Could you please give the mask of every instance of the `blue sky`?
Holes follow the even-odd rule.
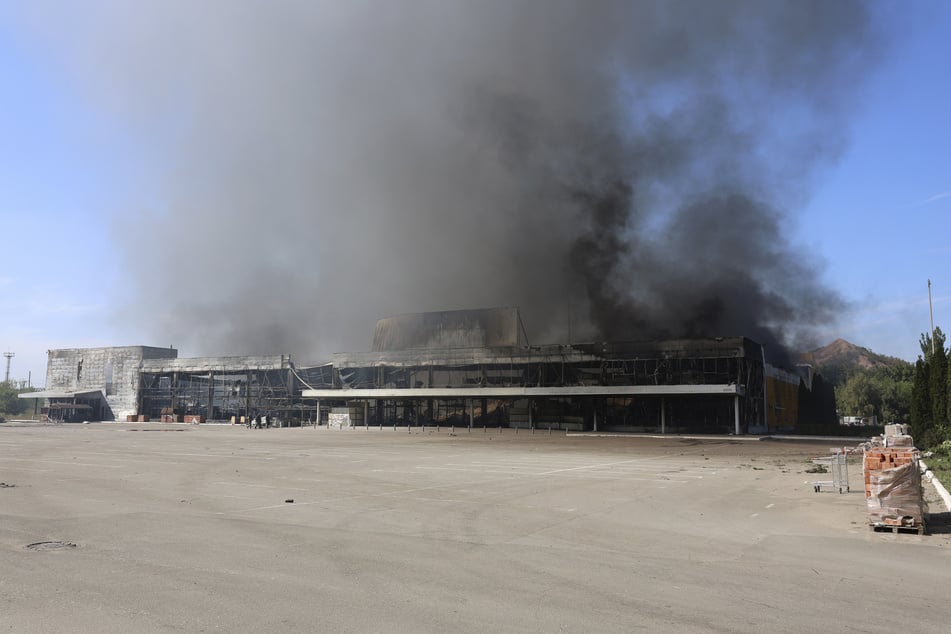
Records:
[[[173,342],[148,340],[124,301],[121,244],[137,238],[118,229],[117,214],[133,225],[136,213],[151,209],[162,188],[162,140],[143,135],[130,117],[116,116],[122,105],[90,101],[64,50],[25,26],[15,2],[0,6],[0,217],[5,255],[0,273],[0,347],[15,354],[10,377],[43,385],[47,349],[109,345],[168,345]],[[932,279],[935,324],[951,330],[951,71],[951,2],[901,3],[901,18],[890,25],[896,34],[864,89],[849,122],[849,142],[841,156],[816,176],[809,199],[789,229],[805,258],[820,262],[823,279],[852,302],[838,322],[823,329],[824,344],[840,337],[882,353],[913,360],[918,352],[918,335],[929,328],[927,280]]]
[[[951,58],[951,3],[927,4],[927,11],[908,14],[882,65],[873,77],[852,122],[851,140],[843,157],[826,173],[821,175],[812,200],[802,217],[799,232],[802,242],[826,261],[825,277],[854,303],[840,324],[829,328],[829,337],[839,336],[879,352],[913,360],[919,352],[918,335],[929,330],[927,280],[931,278],[935,324],[947,331],[951,310],[951,243],[948,236],[951,223],[951,83],[946,67]]]
[[[26,379],[31,373],[34,384],[44,384],[46,349],[113,343],[115,335],[103,322],[114,280],[107,246],[103,246],[102,233],[112,185],[123,171],[121,157],[112,155],[103,139],[116,132],[94,112],[85,110],[64,70],[46,56],[39,43],[30,41],[0,19],[0,152],[0,205],[7,266],[0,276],[0,287],[5,309],[0,317],[0,337],[4,351],[12,351],[11,379]]]

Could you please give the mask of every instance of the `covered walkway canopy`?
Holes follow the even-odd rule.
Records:
[[[463,416],[471,426],[476,411],[487,414],[487,400],[527,401],[528,406],[524,408],[525,422],[530,426],[534,424],[532,402],[550,399],[575,399],[588,397],[599,399],[646,397],[657,397],[663,402],[664,397],[726,397],[730,403],[733,415],[732,426],[735,433],[740,434],[740,398],[745,395],[745,387],[734,384],[708,384],[704,385],[625,385],[603,386],[551,386],[547,387],[511,386],[393,388],[333,388],[305,389],[300,392],[303,399],[316,399],[318,410],[321,401],[364,402],[363,425],[369,424],[369,401],[403,402],[411,405],[408,410],[416,416],[424,409],[431,412],[434,401],[450,401],[466,403]],[[658,409],[656,423],[662,432],[666,425],[664,409],[662,404]],[[594,429],[598,430],[598,416],[596,407],[593,411]]]
[[[69,391],[57,390],[53,390],[29,392],[19,394],[19,398],[30,399],[64,399],[89,396],[94,397],[102,397],[102,388],[90,389],[86,389]]]
[[[19,398],[34,399],[34,415],[38,411],[39,399],[49,399],[48,411],[50,418],[69,421],[78,421],[82,419],[97,420],[102,419],[102,407],[104,400],[104,391],[99,388],[86,388],[73,390],[47,390],[20,394]]]

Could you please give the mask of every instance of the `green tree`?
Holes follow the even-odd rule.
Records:
[[[949,354],[948,365],[946,371],[946,379],[947,383],[946,385],[947,405],[946,416],[945,420],[951,422],[951,354]],[[947,425],[945,432],[945,439],[951,438],[951,425]]]
[[[25,412],[29,404],[27,400],[18,398],[19,391],[9,382],[0,382],[0,414],[16,416]]]
[[[842,386],[836,389],[836,399],[842,414],[848,416],[858,416],[867,417],[880,414],[882,400],[880,392],[869,373],[859,372],[849,377]]]
[[[932,337],[930,333],[921,333],[919,340],[919,344],[922,351],[922,356],[926,361],[930,359],[932,352]],[[936,332],[940,332],[940,328],[936,328]]]
[[[945,344],[945,336],[940,328],[935,328],[934,337],[934,349],[929,360],[929,388],[932,410],[932,421],[936,429],[942,428],[947,424],[948,406],[948,356]]]
[[[882,411],[879,419],[882,423],[901,422],[905,423],[910,421],[910,409],[912,400],[913,376],[907,379],[890,383],[885,390],[882,405]]]
[[[914,376],[914,366],[906,361],[898,364],[857,370],[843,384],[836,387],[835,392],[839,413],[845,416],[877,417],[880,423],[899,422],[908,422],[910,415],[910,409]]]
[[[922,351],[917,364],[912,399],[912,432],[919,447],[933,447],[940,443],[951,435],[951,428],[948,424],[949,416],[949,374],[949,362],[945,336],[940,328],[935,328],[933,333],[922,333],[919,341]]]
[[[933,436],[934,432],[932,413],[932,404],[930,394],[930,367],[927,361],[919,355],[915,365],[915,372],[912,391],[911,412],[911,434],[919,446],[929,446],[926,442]]]

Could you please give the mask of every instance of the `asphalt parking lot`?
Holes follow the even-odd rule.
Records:
[[[859,464],[852,465],[852,493],[814,493],[808,459],[828,454],[830,442],[761,441],[730,438],[569,437],[545,432],[449,431],[286,429],[250,430],[243,427],[114,424],[0,427],[0,632],[322,631],[333,632],[631,632],[900,631],[945,632],[951,619],[951,537],[945,529],[926,536],[869,532]]]

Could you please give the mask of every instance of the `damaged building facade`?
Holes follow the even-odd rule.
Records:
[[[320,382],[302,390],[302,397],[346,406],[348,416],[358,425],[451,425],[466,427],[516,427],[575,430],[732,432],[743,434],[763,420],[764,363],[761,347],[747,338],[709,339],[616,343],[527,346],[517,309],[507,308],[405,315],[382,320],[377,324],[372,352],[335,354]]]
[[[150,360],[174,359],[177,355],[177,349],[144,346],[125,346],[121,347],[62,349],[48,351],[46,378],[46,387],[44,391],[21,394],[21,398],[33,399],[37,410],[43,401],[47,402],[43,414],[55,420],[117,420],[138,410],[138,396],[141,386],[143,363]]]
[[[560,430],[674,433],[750,433],[796,429],[797,401],[804,384],[797,373],[774,368],[765,363],[762,346],[746,337],[635,342],[603,342],[557,345],[529,345],[517,308],[497,308],[412,314],[385,318],[377,323],[371,352],[335,353],[330,362],[297,367],[287,355],[179,358],[176,349],[139,346],[49,351],[46,390],[23,396],[47,400],[42,414],[63,420],[139,420],[240,422],[262,414],[291,425],[326,423],[331,419],[355,426],[430,426],[531,428]]]
[[[81,420],[127,420],[184,422],[187,417],[198,421],[223,420],[261,413],[281,413],[290,419],[295,409],[294,395],[299,396],[300,388],[295,384],[290,355],[180,358],[176,349],[142,346],[50,350],[48,356],[46,388],[41,392],[25,393],[21,397],[35,399],[37,412],[52,419],[73,422]],[[48,403],[41,408],[41,400]]]

